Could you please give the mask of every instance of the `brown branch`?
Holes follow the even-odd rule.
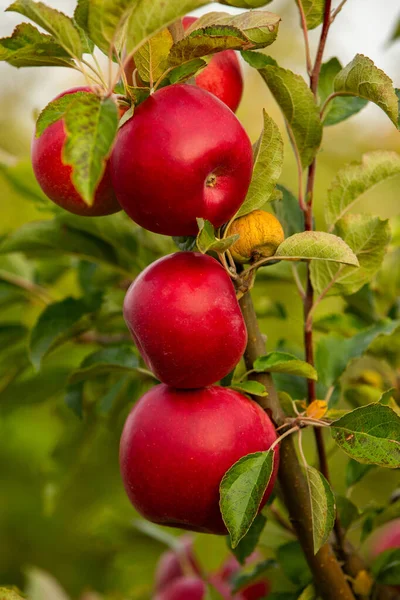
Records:
[[[343,572],[330,545],[326,543],[314,556],[313,545],[312,522],[311,508],[308,488],[295,449],[292,436],[284,439],[280,445],[280,458],[279,479],[285,504],[288,510],[290,520],[295,530],[313,575],[316,586],[323,600],[354,600],[354,596]],[[248,329],[248,343],[244,357],[247,369],[251,371],[255,359],[265,353],[265,344],[257,320],[250,294],[246,293],[240,300],[240,306]],[[270,414],[277,425],[281,425],[285,419],[271,375],[267,373],[253,373],[250,377],[264,384],[268,392],[268,397],[258,399],[260,403]]]
[[[308,31],[306,19],[302,2],[301,0],[296,0],[298,7],[301,21],[301,25],[303,32],[305,47],[306,59],[307,71],[310,77],[312,72],[312,66],[310,50]]]
[[[315,96],[317,95],[317,91],[320,71],[327,38],[329,30],[331,23],[331,0],[325,0],[325,5],[324,18],[323,25],[318,48],[315,62],[310,79],[310,87],[312,91]]]
[[[338,556],[343,563],[344,571],[354,580],[359,572],[366,569],[366,565],[350,543],[346,540],[338,515],[335,521],[334,529],[337,546],[336,551]],[[307,274],[306,293],[303,299],[304,311],[304,338],[306,361],[314,366],[313,335],[313,316],[314,294],[311,278],[310,263],[307,264]],[[315,62],[310,78],[310,88],[316,100],[319,78],[325,46],[330,26],[345,2],[344,0],[331,17],[331,0],[326,0],[325,7],[324,20]],[[308,170],[306,193],[306,203],[303,209],[305,222],[305,231],[312,231],[314,227],[313,220],[313,201],[317,161],[315,157]],[[316,442],[319,465],[320,470],[329,482],[329,468],[323,436],[323,431],[314,427],[314,433]],[[377,586],[377,600],[388,600],[392,598],[391,589],[386,586]],[[316,386],[314,380],[307,380],[309,404],[316,399]],[[320,115],[322,120],[324,111],[322,110]]]

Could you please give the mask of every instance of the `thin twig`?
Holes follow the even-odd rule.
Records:
[[[34,297],[41,301],[42,303],[47,305],[53,302],[53,300],[51,296],[46,289],[30,281],[8,271],[0,269],[0,280],[3,280],[28,292]]]
[[[334,11],[331,16],[330,23],[332,24],[335,19],[337,16],[341,11],[345,4],[346,4],[347,0],[342,0],[340,4],[338,6]]]
[[[293,535],[295,535],[295,532],[293,528],[290,524],[279,511],[275,506],[272,505],[268,507],[268,511],[272,514],[275,521],[284,529]]]
[[[300,14],[301,24],[303,32],[305,46],[306,60],[307,71],[310,77],[311,76],[312,70],[312,64],[310,50],[308,31],[306,18],[301,0],[296,0]]]
[[[331,23],[331,0],[325,0],[325,4],[324,19],[319,43],[318,47],[317,54],[312,72],[310,79],[310,87],[314,95],[317,96],[317,91],[320,71],[327,38],[329,30]]]
[[[296,160],[298,175],[298,185],[299,189],[298,193],[298,197],[300,208],[304,211],[306,207],[304,202],[303,189],[303,167],[301,161],[301,159],[294,136],[293,132],[289,124],[286,121],[286,126],[295,156]]]
[[[297,267],[294,263],[292,266],[292,271],[294,280],[296,284],[299,294],[303,300],[305,297],[305,291],[302,282],[301,282],[297,268]]]
[[[320,117],[322,121],[323,121],[328,104],[336,97],[341,96],[354,96],[354,94],[347,92],[339,91],[341,92],[334,92],[329,95],[324,102],[320,110]]]

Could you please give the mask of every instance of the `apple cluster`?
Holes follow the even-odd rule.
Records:
[[[126,422],[121,439],[120,460],[123,482],[132,504],[145,518],[159,524],[215,534],[228,533],[219,506],[219,485],[224,474],[234,463],[247,454],[269,449],[277,436],[272,422],[258,404],[233,389],[215,385],[236,367],[246,348],[247,332],[231,279],[221,264],[210,256],[192,252],[180,252],[162,258],[145,269],[129,288],[124,303],[124,317],[137,347],[146,363],[161,383],[146,393],[134,407]],[[253,164],[251,143],[244,129],[232,110],[238,108],[243,86],[238,59],[231,50],[215,56],[193,84],[175,84],[160,89],[135,108],[134,115],[120,127],[92,206],[88,207],[71,182],[71,167],[63,162],[63,149],[66,139],[63,119],[58,120],[32,141],[32,161],[37,180],[48,197],[63,208],[79,215],[98,216],[114,213],[122,208],[133,221],[150,231],[171,236],[191,236],[197,233],[197,217],[203,217],[219,228],[234,216],[245,199],[251,180]],[[272,491],[278,467],[278,451],[276,447],[273,473],[260,507],[264,505]],[[75,88],[63,94],[91,88]],[[186,18],[185,27],[192,22]]]
[[[186,534],[179,539],[179,548],[175,550],[168,550],[162,554],[158,563],[155,575],[155,600],[205,600],[207,592],[203,574],[194,552],[193,539]],[[235,592],[234,578],[242,568],[234,556],[230,556],[216,572],[211,574],[208,579],[215,589],[225,598],[231,598],[237,600],[258,600],[265,599],[270,591],[270,582],[265,576],[242,587]],[[246,566],[250,567],[263,558],[255,551],[246,560]]]

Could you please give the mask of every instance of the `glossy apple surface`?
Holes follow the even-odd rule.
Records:
[[[127,292],[124,303],[124,318],[135,342],[145,361],[160,381],[177,388],[198,388],[217,382],[231,371],[239,361],[246,347],[247,334],[245,325],[231,280],[219,262],[207,255],[189,252],[179,252],[160,259],[148,266],[134,281]]]
[[[195,82],[197,86],[213,94],[228,106],[235,113],[240,103],[243,92],[243,78],[239,60],[235,51],[231,50],[225,50],[214,55],[207,66],[195,77]],[[187,29],[198,19],[194,17],[184,17],[182,21],[185,29]]]
[[[158,593],[154,598],[154,600],[203,600],[206,595],[206,587],[204,583],[201,579],[194,577],[181,577],[176,579],[169,585]]]
[[[123,482],[127,493],[133,505],[142,516],[151,521],[163,525],[207,533],[220,534],[227,533],[219,508],[219,486],[224,473],[240,458],[250,453],[267,450],[276,439],[276,432],[268,416],[259,405],[233,389],[215,386],[194,390],[177,390],[161,384],[148,391],[133,408],[125,423],[120,446],[120,464]],[[261,503],[261,508],[270,496],[276,479],[278,464],[278,448],[276,447],[273,473]]]
[[[66,139],[66,134],[64,126],[64,120],[60,119],[48,127],[38,139],[35,135],[32,142],[31,154],[33,169],[37,180],[44,193],[55,203],[71,213],[84,216],[101,216],[111,214],[121,210],[113,189],[111,181],[109,162],[107,162],[106,169],[97,189],[93,205],[88,206],[74,187],[71,177],[72,173],[72,167],[64,163],[62,156],[63,149]],[[91,92],[89,87],[76,87],[68,90],[59,95],[55,99],[80,91]]]
[[[193,85],[176,84],[157,91],[135,109],[134,115],[119,130],[110,161],[112,180],[117,198],[123,209],[136,223],[153,232],[174,236],[196,235],[198,228],[196,218],[201,217],[210,221],[217,227],[229,220],[236,212],[244,200],[251,180],[253,159],[251,143],[243,127],[233,113],[213,95]]]

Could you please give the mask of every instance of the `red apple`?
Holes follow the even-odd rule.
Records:
[[[202,217],[210,221],[217,227],[229,220],[236,212],[245,198],[252,175],[252,149],[250,141],[244,129],[233,113],[220,101],[211,94],[195,86],[182,84],[176,84],[157,91],[135,109],[134,116],[119,129],[114,149],[110,160],[112,180],[116,195],[122,207],[133,220],[146,229],[158,233],[176,236],[196,235],[198,228],[196,217]]]
[[[195,77],[195,82],[197,86],[213,94],[228,106],[231,110],[235,112],[239,105],[243,91],[243,79],[239,60],[234,50],[225,50],[214,55],[207,66]],[[198,19],[195,17],[183,17],[183,28],[188,29]]]
[[[250,453],[267,450],[276,439],[276,433],[272,422],[259,405],[238,392],[228,388],[214,386],[195,390],[177,390],[161,384],[148,391],[133,408],[124,426],[120,448],[120,466],[125,489],[135,509],[147,519],[158,524],[214,534],[227,534],[219,506],[219,486],[224,473],[240,458]],[[261,503],[261,508],[272,492],[278,469],[278,447],[275,451],[274,471]]]
[[[193,541],[191,536],[185,535],[180,538],[181,548],[179,551],[169,550],[163,553],[160,558],[157,567],[155,575],[155,589],[160,591],[176,579],[184,576],[184,571],[182,567],[182,561],[190,567],[194,573],[200,575],[200,571],[193,551]]]
[[[169,585],[158,593],[153,600],[204,600],[206,593],[206,587],[203,581],[196,577],[181,577],[176,579]]]
[[[372,558],[376,558],[380,554],[386,550],[400,548],[400,518],[391,521],[383,525],[373,532],[369,538],[368,543],[369,554]]]
[[[380,554],[388,550],[400,548],[400,517],[386,523],[374,531],[368,539],[367,546],[367,553],[370,560],[376,559]],[[400,591],[400,586],[393,586],[396,590]]]
[[[99,216],[111,214],[121,210],[112,187],[109,163],[107,163],[105,172],[98,186],[92,206],[87,205],[73,185],[71,177],[73,168],[63,162],[62,154],[66,136],[63,118],[48,127],[39,138],[33,137],[31,152],[33,169],[37,180],[44,193],[55,203],[71,213],[86,216]],[[80,91],[90,92],[90,87],[74,87],[58,95],[55,99]]]
[[[236,597],[242,600],[260,600],[267,597],[270,591],[270,584],[268,580],[264,578],[264,579],[254,582],[242,589],[238,593]],[[242,567],[235,557],[231,556],[224,564],[219,577],[225,582],[231,582],[234,575],[238,573]],[[263,559],[258,553],[254,553],[246,559],[246,565],[254,564]]]
[[[231,280],[220,263],[210,256],[189,252],[179,252],[160,259],[148,266],[134,281],[127,292],[124,303],[124,318],[137,346],[148,366],[162,382],[177,388],[199,388],[215,383],[229,373],[239,361],[246,347],[247,332]]]

